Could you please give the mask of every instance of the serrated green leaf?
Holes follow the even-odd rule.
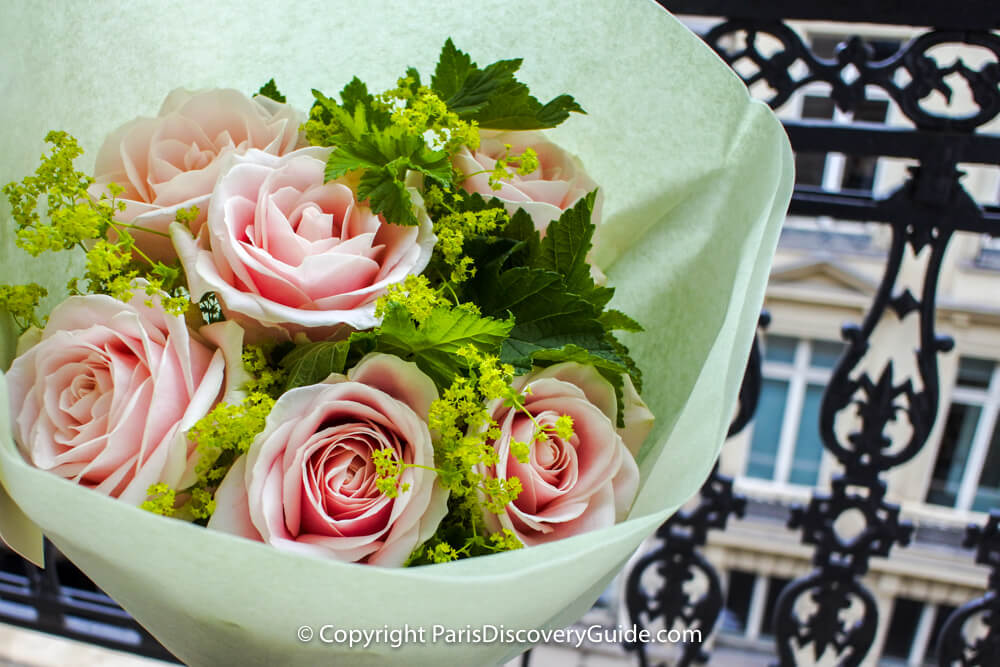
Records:
[[[297,387],[315,384],[323,381],[333,373],[340,373],[344,370],[349,348],[349,341],[311,343],[298,346],[284,357],[281,362],[281,367],[288,371],[288,376],[285,387],[285,391]]]
[[[599,320],[606,330],[610,331],[615,330],[620,330],[632,332],[641,332],[645,330],[637,321],[621,311],[613,309],[602,313]]]
[[[281,94],[276,85],[274,78],[272,78],[258,90],[257,94],[271,99],[280,103],[286,103],[286,99],[284,95]]]
[[[522,63],[522,59],[513,59],[494,62],[482,70],[476,70],[470,73],[463,83],[461,89],[445,100],[449,108],[463,117],[477,114],[482,109],[486,107],[490,101],[499,95],[507,95],[512,94],[515,88],[523,88],[527,94],[527,87],[517,82],[514,75]]]
[[[566,120],[571,112],[586,114],[584,110],[575,100],[572,96],[563,94],[554,98],[540,108],[536,113],[536,119],[545,127],[549,128],[557,126]]]
[[[560,95],[544,104],[532,96],[527,86],[516,79],[515,75],[522,63],[521,59],[500,60],[480,69],[467,54],[456,48],[450,38],[444,44],[431,84],[432,88],[450,109],[466,120],[476,120],[482,128],[515,130],[551,128],[563,122],[571,112],[584,112],[579,104],[569,95]]]
[[[524,209],[517,209],[511,217],[510,221],[500,233],[500,237],[516,240],[524,243],[527,251],[525,265],[531,265],[536,261],[540,248],[541,238],[530,215]]]
[[[452,40],[448,38],[445,43],[441,53],[433,76],[431,80],[431,87],[442,99],[447,100],[458,92],[469,75],[476,68],[467,54],[456,48]]]
[[[372,212],[383,215],[387,222],[407,226],[415,226],[419,224],[413,210],[412,201],[403,181],[398,180],[389,168],[381,168],[366,170],[360,180],[357,191],[357,196],[360,201],[368,200],[368,204]]]
[[[337,146],[357,140],[369,131],[365,105],[354,106],[353,113],[342,107],[334,100],[314,88],[312,92],[315,99],[311,116],[319,109],[319,118],[335,136]]]
[[[329,155],[324,172],[324,177],[327,182],[340,177],[348,172],[360,169],[381,169],[384,165],[383,157],[369,142],[361,141],[339,146]]]
[[[513,327],[514,321],[483,317],[461,309],[437,306],[419,326],[414,322],[404,307],[398,304],[390,304],[378,333],[378,349],[398,355],[405,359],[414,361],[441,388],[449,386],[456,374],[464,372],[467,367],[467,361],[456,353],[466,345],[472,344],[484,352],[495,352]]]
[[[357,77],[355,77],[340,91],[341,104],[346,111],[353,112],[357,105],[361,105],[370,108],[374,105],[374,98],[369,92],[366,84]]]
[[[490,97],[488,101],[468,115],[468,119],[477,121],[481,128],[503,130],[535,130],[555,127],[567,119],[570,112],[586,113],[570,95],[560,95],[544,105],[533,96],[523,84],[504,86]]]
[[[591,290],[594,286],[590,273],[587,255],[592,247],[591,240],[596,226],[590,221],[596,196],[596,190],[581,199],[572,207],[564,211],[559,218],[549,224],[545,237],[541,240],[536,267],[556,272],[564,278],[568,290],[577,293],[583,293]]]

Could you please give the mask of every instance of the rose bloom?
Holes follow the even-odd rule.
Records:
[[[237,90],[219,89],[196,92],[177,89],[168,95],[156,118],[140,117],[123,125],[108,136],[97,155],[94,182],[89,191],[96,198],[108,193],[107,186],[112,181],[125,189],[117,198],[126,205],[125,210],[116,214],[117,220],[164,233],[175,219],[178,209],[199,208],[199,215],[191,225],[196,233],[205,218],[208,200],[220,172],[220,158],[230,153],[243,153],[252,148],[276,155],[283,155],[296,149],[300,142],[298,129],[303,117],[291,107],[258,95],[251,100]],[[155,259],[170,260],[175,254],[168,238],[131,230],[140,248]]]
[[[614,388],[592,367],[566,361],[515,379],[512,387],[522,393],[525,408],[541,427],[554,427],[559,416],[567,415],[573,419],[573,436],[567,441],[550,431],[543,440],[531,444],[528,463],[520,463],[511,452],[511,440],[531,443],[537,426],[525,412],[494,400],[488,409],[501,430],[501,437],[492,443],[497,451],[499,463],[485,468],[485,475],[505,480],[516,476],[524,487],[518,497],[506,506],[503,514],[486,513],[486,521],[491,530],[509,529],[527,546],[553,541],[612,525],[625,518],[638,490],[639,474],[634,455],[652,426],[652,416],[626,377],[626,427],[616,429],[617,406]],[[635,444],[631,451],[626,442]]]
[[[388,448],[397,461],[433,468],[433,448],[426,420],[431,402],[437,398],[436,386],[415,365],[391,355],[370,354],[345,376],[335,375],[322,384],[292,389],[280,397],[267,419],[265,429],[255,439],[246,455],[237,460],[216,492],[217,507],[207,527],[268,543],[278,548],[343,561],[400,567],[415,548],[432,536],[447,511],[447,491],[437,483],[434,471],[421,468],[404,468],[399,484],[410,486],[392,499],[379,491],[372,453]]]
[[[514,131],[500,132],[483,130],[480,134],[482,142],[476,152],[464,147],[453,157],[453,165],[464,174],[471,174],[460,184],[466,191],[479,194],[488,199],[495,198],[503,202],[508,213],[512,215],[520,208],[525,210],[531,217],[537,230],[544,235],[549,223],[559,218],[563,211],[573,206],[583,197],[598,186],[585,172],[579,160],[545,138],[540,131]],[[493,190],[489,183],[490,171],[505,152],[505,143],[511,146],[511,155],[519,154],[529,147],[537,152],[540,167],[527,175],[514,175],[499,182],[501,186],[499,190]],[[591,221],[599,225],[603,195],[599,189]]]
[[[350,328],[364,329],[376,326],[375,302],[390,284],[400,282],[410,273],[419,273],[428,263],[436,240],[431,223],[414,188],[410,195],[415,198],[420,225],[410,227],[386,224],[365,205],[358,203],[351,188],[342,182],[324,183],[324,167],[329,148],[307,148],[280,158],[255,150],[231,158],[231,166],[220,179],[210,201],[208,219],[197,239],[181,224],[171,226],[172,237],[187,274],[191,294],[195,300],[210,291],[215,293],[227,316],[236,319],[258,338],[290,338],[301,332],[315,341],[341,335]]]
[[[7,378],[15,442],[26,459],[35,466],[134,505],[142,504],[151,485],[163,482],[176,489],[193,480],[195,448],[183,435],[195,422],[209,412],[230,386],[242,380],[240,365],[242,334],[234,323],[220,323],[202,328],[198,335],[190,332],[182,317],[167,314],[157,305],[145,306],[146,295],[140,291],[130,304],[101,295],[71,297],[54,309],[44,331],[32,330],[22,340],[22,345],[34,336],[38,341],[14,361]],[[227,365],[238,369],[227,377]]]

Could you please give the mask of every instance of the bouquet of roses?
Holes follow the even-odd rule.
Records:
[[[71,136],[54,131],[46,138],[54,146],[34,175],[6,186],[21,248],[32,254],[78,249],[86,253],[86,271],[41,329],[34,310],[44,290],[35,284],[0,286],[0,304],[27,330],[7,378],[15,442],[30,464],[148,510],[295,551],[344,561],[389,566],[441,562],[533,545],[612,525],[626,516],[638,488],[637,452],[654,420],[639,396],[640,372],[613,330],[640,331],[633,318],[606,306],[614,293],[588,261],[600,207],[600,192],[575,159],[539,133],[584,110],[567,94],[541,104],[515,76],[521,60],[501,60],[481,68],[448,39],[429,82],[410,68],[393,89],[375,95],[356,77],[333,99],[314,89],[315,103],[304,123],[270,80],[252,99],[234,90],[170,93],[157,118],[140,118],[113,132],[100,150],[93,179],[72,166],[81,149]],[[36,210],[44,197],[47,217]]]
[[[2,301],[14,324],[0,323],[0,363],[15,359],[0,381],[0,536],[38,563],[43,534],[188,665],[312,665],[340,658],[347,663],[468,664],[500,663],[540,638],[514,631],[477,644],[472,630],[560,628],[582,616],[643,539],[695,492],[713,464],[731,416],[791,185],[791,154],[778,122],[698,40],[652,2],[628,7],[592,0],[560,13],[520,0],[479,7],[519,28],[520,59],[489,62],[480,53],[504,56],[509,35],[482,31],[459,2],[313,7],[329,21],[297,21],[295,31],[314,62],[341,65],[319,83],[343,88],[305,97],[318,69],[285,64],[284,41],[247,39],[248,23],[208,21],[235,50],[224,62],[188,34],[208,7],[194,2],[151,23],[142,9],[103,13],[69,9],[85,59],[100,58],[116,78],[105,97],[130,110],[145,95],[162,99],[161,83],[214,61],[208,81],[229,80],[236,62],[270,62],[287,103],[277,84],[169,95],[157,117],[130,121],[101,142],[109,127],[99,101],[68,109],[63,96],[42,114],[11,104],[0,113],[22,132],[0,135],[0,181],[6,182],[19,245],[37,258],[3,255]],[[56,58],[24,74],[41,90],[72,81],[101,97],[100,74]],[[11,54],[60,29],[24,5],[0,29]],[[81,142],[56,132],[37,172],[25,179],[28,130],[42,134],[39,117],[55,128],[75,122]],[[140,41],[171,70],[150,74],[128,67],[107,31]],[[426,630],[406,644],[339,645],[332,631],[403,630]],[[371,30],[330,38],[329,25],[348,21],[363,26],[406,26],[405,33]],[[290,20],[274,3],[254,7],[253,23],[279,26]],[[68,298],[43,297],[42,282],[53,292],[66,265],[73,275]],[[99,145],[93,170],[74,167],[81,145]],[[588,56],[558,51],[586,27]],[[410,58],[426,62],[450,33],[436,66],[405,70]],[[17,67],[0,68],[7,90],[22,90]],[[635,62],[626,84],[614,75],[619,62]],[[454,46],[476,44],[475,59]],[[357,59],[361,46],[379,59]]]

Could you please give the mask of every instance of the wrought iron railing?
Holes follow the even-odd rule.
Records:
[[[753,86],[764,83],[771,90],[767,102],[778,109],[808,84],[824,81],[837,108],[848,113],[861,109],[872,86],[895,104],[912,127],[844,126],[816,120],[785,121],[794,150],[801,153],[838,152],[849,156],[907,158],[915,162],[904,184],[883,197],[861,190],[832,191],[817,185],[797,184],[789,213],[883,224],[891,234],[882,281],[862,323],[842,329],[846,347],[825,391],[819,422],[823,445],[841,466],[828,491],[813,490],[809,504],[791,509],[788,525],[812,551],[812,572],[787,584],[777,601],[773,626],[779,665],[793,665],[796,648],[833,649],[841,666],[859,665],[868,656],[879,618],[874,598],[862,579],[872,558],[884,558],[910,542],[914,527],[899,518],[899,507],[886,501],[886,472],[913,459],[928,441],[939,403],[938,356],[949,351],[953,343],[935,333],[935,296],[943,256],[956,231],[1000,236],[1000,207],[978,205],[964,188],[958,163],[1000,165],[1000,136],[982,132],[983,126],[1000,116],[1000,15],[995,0],[840,2],[836,0],[660,0],[674,14],[717,18],[703,38]],[[656,534],[660,545],[638,559],[626,577],[626,605],[632,622],[701,629],[706,639],[715,628],[725,601],[722,578],[701,552],[711,530],[723,529],[732,515],[741,516],[746,505],[717,467],[702,489],[699,505],[670,519]],[[43,572],[9,555],[0,573],[0,620],[161,659],[173,659],[148,634],[66,562],[50,552],[54,566]],[[969,527],[966,546],[976,548],[975,561],[993,569],[987,594],[953,611],[938,640],[940,665],[998,665],[1000,656],[1000,513],[994,513],[985,527]],[[791,25],[796,21],[836,21],[848,32],[852,21],[897,26],[931,26],[887,55],[859,38],[844,39],[831,54],[818,54]],[[888,315],[917,327],[916,377],[904,378],[892,360],[877,371],[862,370],[871,337]],[[732,433],[741,430],[752,418],[761,382],[761,348],[755,344]],[[956,115],[929,110],[923,102],[934,91],[948,99],[955,76],[968,85],[975,108]],[[941,45],[968,45],[994,54],[984,65],[938,64],[928,52]],[[928,259],[917,293],[897,284],[906,248],[917,254],[926,247]],[[865,528],[849,539],[837,532],[837,518],[851,511],[864,517]],[[711,659],[706,643],[682,647],[677,665],[700,664]],[[833,428],[838,414],[854,409],[858,426],[846,435]],[[905,420],[910,428],[905,442],[894,442],[885,433],[893,419]],[[653,592],[639,583],[647,569],[658,571],[663,583]],[[627,646],[642,666],[648,664],[646,646]],[[967,630],[973,621],[986,630],[977,634]],[[706,583],[697,590],[686,584],[696,578]],[[840,612],[849,606],[857,611],[851,620]],[[772,47],[757,48],[765,37]]]
[[[834,105],[843,113],[859,112],[873,86],[892,101],[913,127],[844,126],[816,120],[784,121],[794,149],[801,153],[840,153],[850,156],[906,158],[916,161],[904,183],[886,196],[803,184],[796,186],[789,214],[884,224],[891,233],[882,280],[862,324],[844,326],[845,349],[825,390],[818,423],[823,445],[841,466],[828,491],[813,490],[809,505],[792,508],[788,524],[812,550],[813,571],[782,588],[772,622],[779,665],[793,665],[804,647],[817,656],[832,650],[838,665],[855,666],[867,658],[878,626],[878,606],[863,579],[872,558],[887,558],[894,549],[908,546],[915,527],[899,518],[899,507],[886,501],[886,472],[912,460],[927,442],[937,414],[939,399],[938,356],[951,350],[954,342],[935,333],[935,298],[943,257],[956,231],[1000,236],[1000,208],[978,205],[962,185],[959,163],[1000,165],[1000,136],[982,132],[983,126],[1000,116],[1000,11],[994,2],[747,2],[667,0],[660,3],[677,14],[723,17],[702,36],[752,87],[767,84],[766,101],[777,110],[808,84],[825,82]],[[670,519],[660,530],[661,546],[640,560],[627,579],[626,604],[633,622],[697,627],[707,634],[714,630],[723,604],[719,575],[698,551],[710,530],[724,527],[730,514],[743,512],[741,499],[732,497],[731,482],[714,471],[703,488],[698,508]],[[994,568],[986,595],[954,611],[945,624],[938,642],[940,665],[1000,665],[1000,535],[996,511],[985,528],[970,527],[965,546],[978,548],[976,562]],[[932,26],[885,55],[857,36],[843,40],[824,58],[789,23],[797,20],[859,22],[899,26]],[[888,316],[917,329],[918,349],[899,348],[896,357],[875,370],[864,366],[872,337]],[[935,91],[950,100],[955,76],[969,87],[973,106],[955,115],[925,107],[926,98]],[[939,64],[929,52],[942,45],[976,48],[993,53],[981,66],[970,66],[959,57],[951,64]],[[900,281],[900,269],[908,249],[915,255],[928,250],[921,286],[915,294]],[[837,519],[849,512],[863,516],[864,528],[850,538],[838,531]],[[703,646],[685,646],[677,664],[686,665],[709,660]],[[886,429],[893,420],[905,420],[910,430],[904,442],[893,441]],[[641,585],[642,568],[660,572],[663,584],[653,592]],[[760,384],[760,359],[756,344],[747,378],[752,388]],[[847,434],[833,428],[839,415],[853,410],[855,426]],[[900,361],[915,354],[915,377],[900,377]],[[683,585],[697,575],[709,583],[697,589]],[[642,665],[647,664],[645,646],[631,646]]]

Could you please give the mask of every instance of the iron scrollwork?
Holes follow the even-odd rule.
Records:
[[[779,22],[763,23],[751,20],[725,21],[708,32],[703,38],[733,67],[743,61],[751,63],[757,72],[745,74],[744,79],[748,87],[763,81],[774,93],[765,101],[775,109],[789,101],[795,92],[811,84],[824,83],[830,86],[830,96],[842,111],[853,111],[867,98],[867,86],[879,87],[896,103],[904,115],[921,130],[972,132],[1000,114],[1000,36],[987,32],[932,31],[919,36],[886,58],[879,58],[872,46],[858,37],[852,37],[839,45],[831,58],[817,57],[794,30]],[[922,103],[935,91],[950,105],[960,80],[968,88],[978,111],[961,115],[936,112],[926,108]],[[978,47],[994,57],[977,68],[971,67],[960,58],[947,65],[940,65],[929,53],[936,48],[956,44]],[[759,43],[763,36],[780,44],[776,53],[764,53]],[[806,71],[802,76],[793,76],[796,63],[801,63]],[[732,43],[741,44],[736,48],[727,48]]]
[[[991,568],[988,591],[985,595],[958,608],[950,615],[942,628],[939,643],[939,663],[942,667],[958,665],[962,667],[1000,664],[1000,574],[1000,511],[993,510],[985,528],[974,525],[968,527],[964,547],[977,547],[976,562]],[[967,629],[976,621],[987,631],[985,635]]]
[[[935,296],[941,263],[954,231],[1000,235],[996,207],[979,207],[962,187],[959,161],[1000,164],[994,137],[975,132],[1000,114],[1000,36],[987,30],[998,21],[994,16],[979,30],[930,30],[885,55],[855,36],[836,46],[832,58],[817,56],[797,33],[779,20],[727,19],[703,37],[751,86],[762,81],[773,91],[767,103],[779,108],[810,83],[826,83],[831,100],[844,112],[858,111],[871,85],[884,91],[916,129],[853,127],[836,130],[834,124],[786,122],[795,150],[877,157],[883,155],[916,159],[906,182],[887,198],[876,199],[871,194],[797,186],[791,211],[888,225],[892,235],[882,281],[861,325],[844,327],[846,346],[823,397],[819,427],[824,446],[844,469],[832,480],[830,493],[815,491],[808,506],[793,508],[788,527],[802,531],[802,542],[813,546],[813,572],[788,584],[777,599],[773,625],[781,667],[823,658],[845,667],[859,665],[871,648],[878,625],[878,606],[862,579],[873,557],[888,557],[893,547],[909,545],[914,527],[900,520],[898,507],[886,501],[885,472],[911,460],[926,443],[939,407],[938,355],[952,349],[952,341],[935,333]],[[995,664],[998,658],[1000,616],[994,613],[1000,581],[994,576],[988,596],[959,610],[948,625],[952,633],[949,655],[990,655],[986,662],[961,662],[956,664]],[[915,330],[916,349],[879,362],[870,351],[876,328],[890,324]],[[952,108],[927,108],[928,96],[936,92],[949,103],[960,84],[968,88],[975,112],[952,112]],[[975,67],[958,58],[943,64],[934,59],[944,45],[972,46],[986,56]],[[971,646],[962,644],[961,624],[976,615],[983,619],[990,632]],[[900,283],[903,260],[924,261],[922,285],[914,291]],[[656,610],[664,619],[678,616],[678,610]],[[997,535],[996,518],[982,534]],[[741,15],[746,6],[722,2]],[[1000,546],[991,557],[1000,560]]]

